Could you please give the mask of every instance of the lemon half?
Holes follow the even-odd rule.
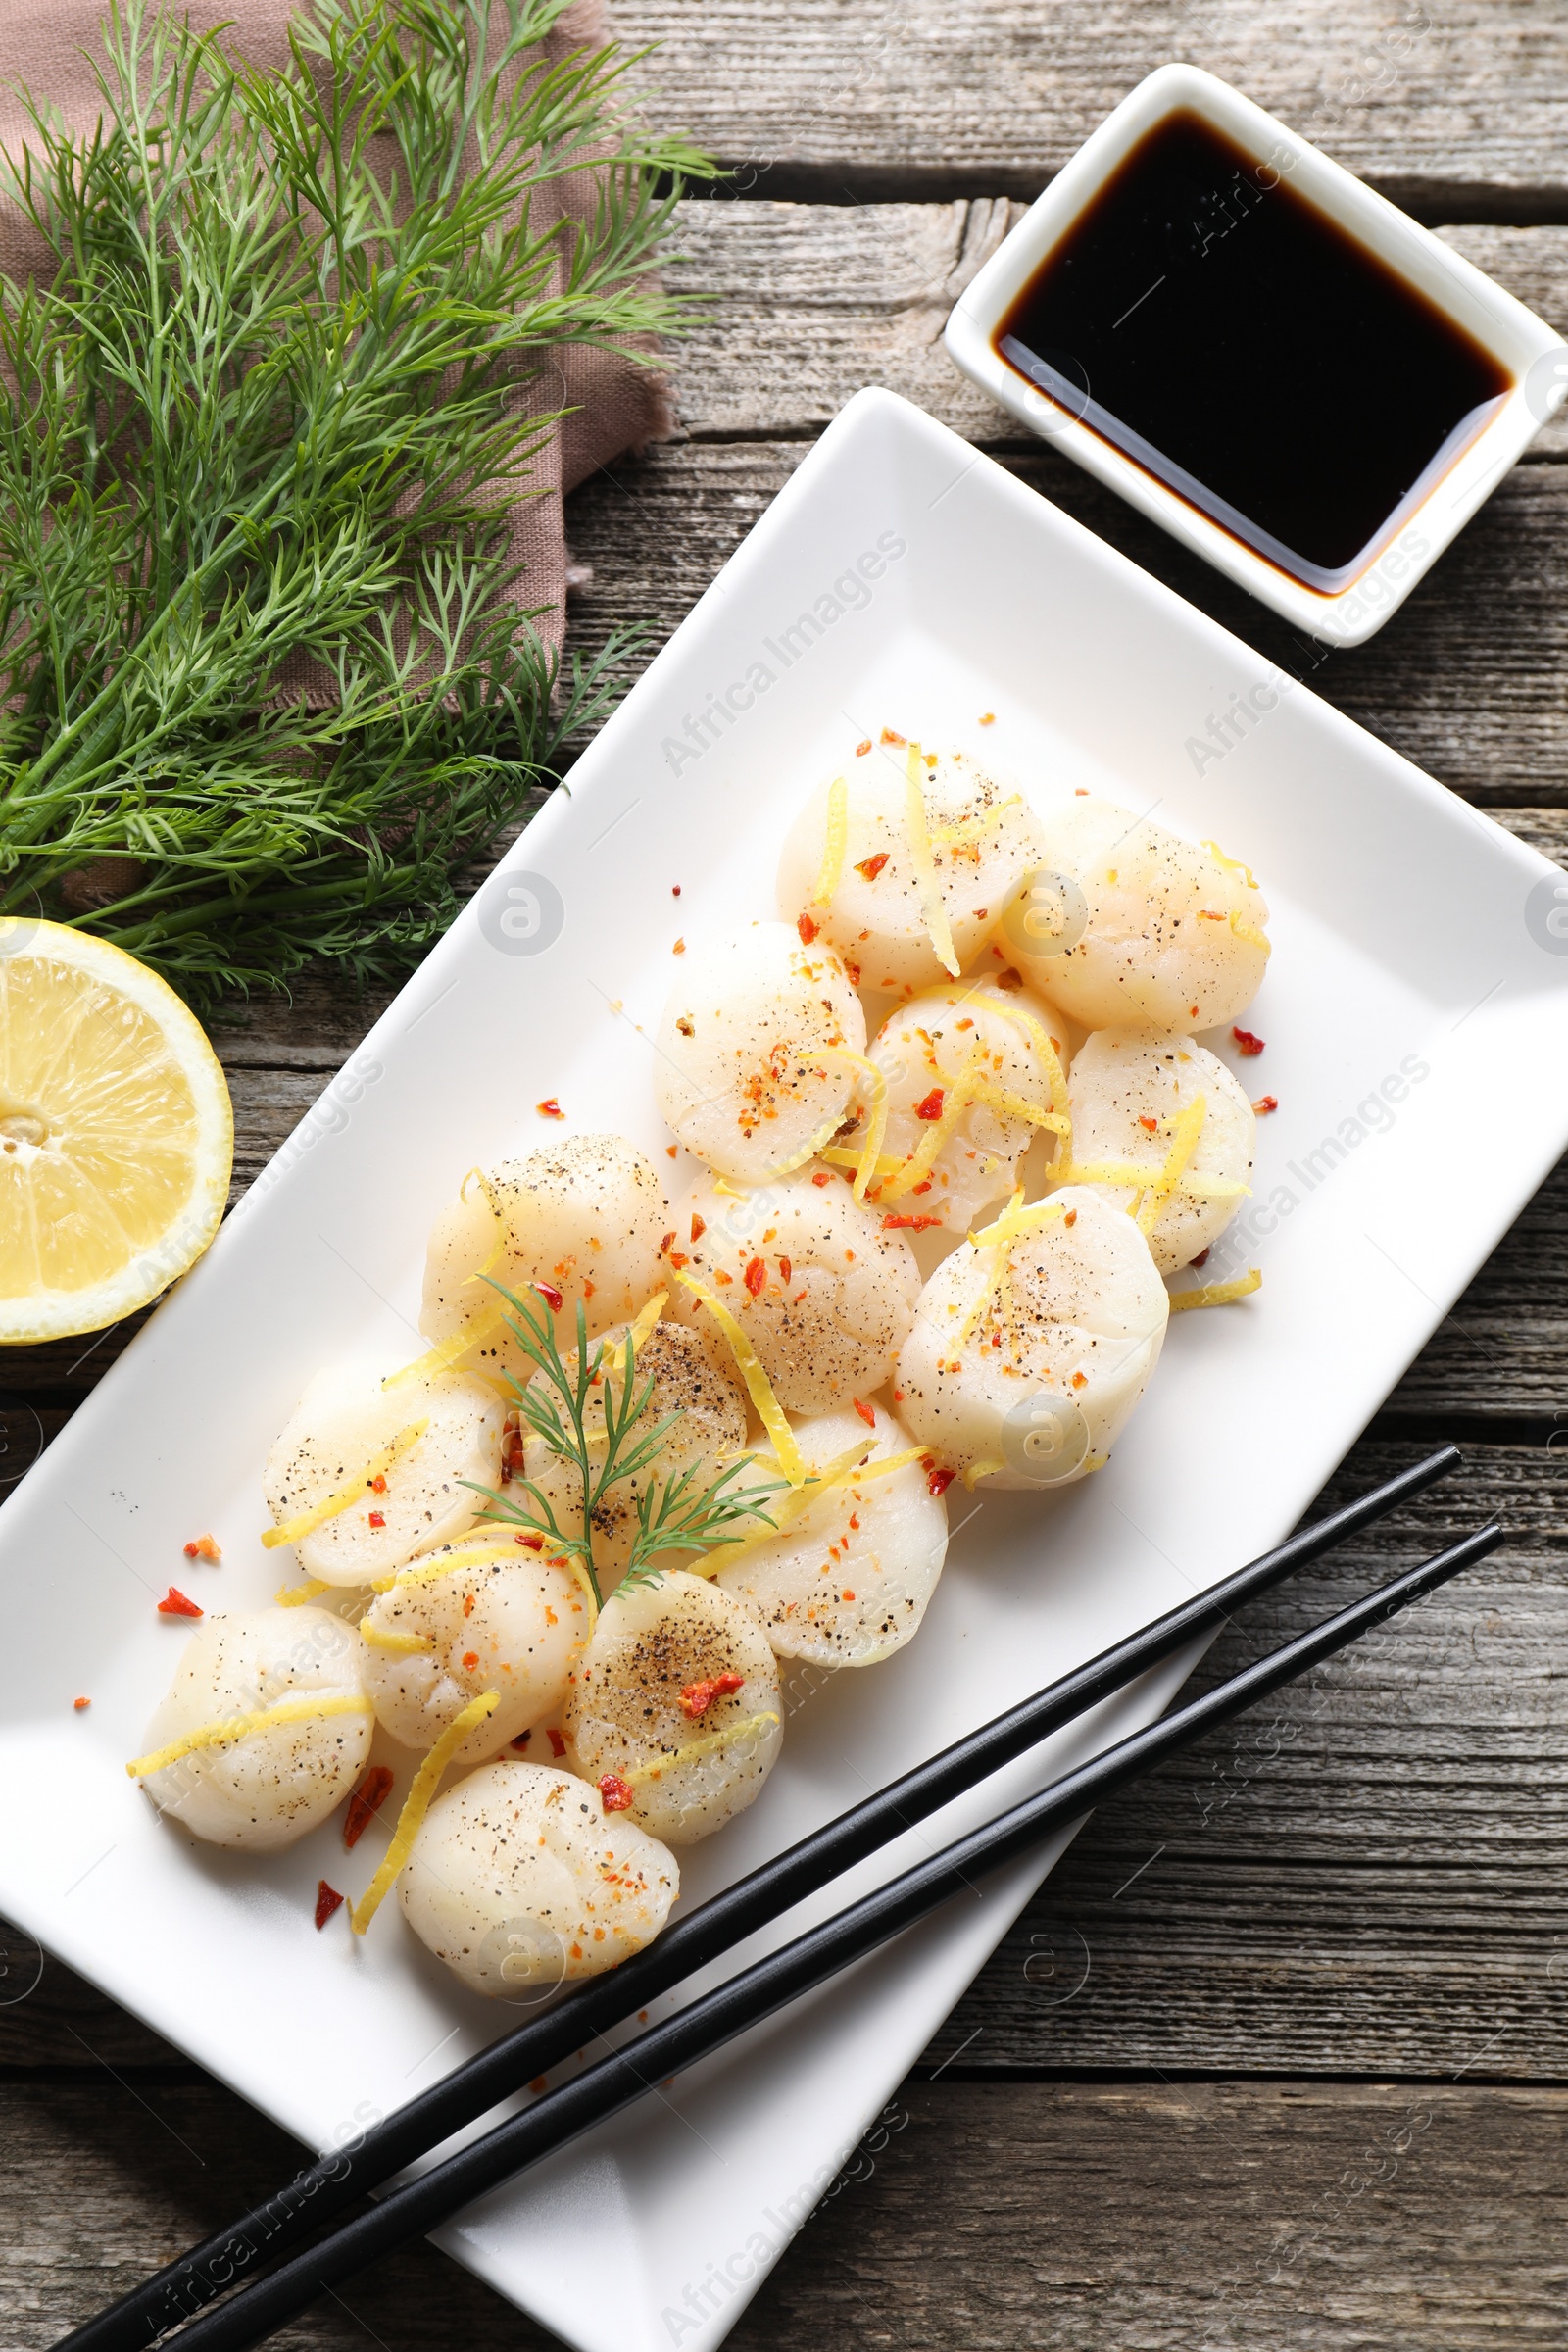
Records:
[[[0,1344],[27,1343],[103,1328],[149,1302],[200,1255],[217,1231],[226,1199],[232,1160],[232,1110],[222,1070],[196,1017],[163,980],[127,954],[91,936],[50,922],[0,918]]]

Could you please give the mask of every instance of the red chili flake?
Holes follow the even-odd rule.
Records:
[[[941,1497],[953,1482],[956,1474],[951,1467],[932,1470],[928,1478],[928,1490],[933,1496]]]
[[[598,1787],[605,1813],[615,1813],[630,1810],[635,1800],[634,1789],[625,1779],[612,1773],[607,1773],[599,1778]]]
[[[694,1245],[700,1240],[707,1229],[705,1220],[701,1215],[694,1212],[691,1218],[690,1233],[690,1241]]]
[[[1064,1225],[1069,1228],[1075,1224],[1078,1212],[1076,1208],[1066,1211],[1063,1220]]]
[[[911,1188],[913,1195],[919,1196],[929,1193],[932,1189],[932,1183],[929,1178]]]
[[[1080,1371],[1076,1371],[1072,1376],[1071,1385],[1075,1390],[1087,1386],[1087,1376]]]
[[[679,937],[673,945],[671,953],[676,956],[684,955],[686,951],[686,944],[683,937]]]
[[[678,899],[681,895],[681,886],[677,884],[671,887],[671,896]]]
[[[76,1697],[73,1702],[74,1711],[84,1711],[90,1707],[91,1701],[89,1697],[82,1695]]]
[[[682,1712],[691,1720],[699,1720],[717,1697],[733,1694],[744,1687],[745,1677],[739,1673],[727,1672],[716,1677],[698,1681],[684,1688],[679,1694],[679,1702]]]
[[[221,1558],[220,1547],[212,1534],[208,1533],[183,1544],[183,1554],[188,1558],[198,1558],[215,1562]]]
[[[732,1286],[734,1278],[726,1269],[719,1268],[714,1270],[714,1278],[715,1284],[727,1287]]]
[[[464,1597],[462,1612],[466,1620],[472,1615],[475,1605],[476,1597],[474,1593],[470,1592]]]
[[[937,1121],[942,1117],[945,1089],[934,1087],[914,1107],[914,1114],[917,1119],[928,1123]]]
[[[542,1099],[536,1105],[536,1109],[539,1114],[554,1119],[564,1119],[565,1115],[555,1097]]]
[[[787,1285],[792,1277],[792,1262],[788,1256],[781,1256],[778,1260],[782,1282]]]
[[[882,1218],[882,1229],[886,1231],[904,1229],[919,1232],[940,1226],[943,1220],[939,1215],[908,1213],[888,1213]]]
[[[869,754],[873,747],[871,739],[862,739],[857,748],[857,758]]]
[[[554,1285],[541,1281],[533,1281],[529,1286],[542,1298],[553,1312],[560,1312],[564,1305],[564,1293]]]
[[[1252,1057],[1260,1054],[1265,1049],[1265,1041],[1250,1031],[1233,1025],[1232,1035],[1242,1055],[1246,1057]]]
[[[667,1254],[669,1264],[676,1270],[683,1270],[690,1262],[688,1255],[683,1252],[671,1250]]]
[[[857,861],[856,870],[869,882],[874,881],[887,864],[889,853],[878,853],[862,860]]]
[[[902,1390],[895,1389],[893,1393],[893,1399],[896,1403],[904,1401],[905,1394]]]
[[[1190,1016],[1196,1020],[1199,1016],[1199,1007],[1196,1004],[1190,1006]]]
[[[537,1534],[517,1532],[514,1540],[519,1544],[540,1551],[544,1550],[545,1537]]]
[[[204,1610],[176,1589],[171,1586],[165,1598],[157,1604],[158,1613],[195,1618],[204,1616]]]
[[[1275,1111],[1278,1107],[1277,1098],[1270,1094],[1266,1094],[1250,1104],[1255,1114],[1262,1115]]]
[[[1206,1248],[1189,1263],[1196,1268],[1200,1268],[1206,1264],[1210,1254],[1210,1249]]]
[[[818,1171],[812,1174],[811,1181],[814,1187],[825,1187],[831,1180],[831,1171]]]
[[[345,1846],[351,1848],[356,1844],[391,1791],[394,1780],[393,1771],[383,1764],[369,1768],[350,1798],[344,1823],[343,1838]]]
[[[764,1260],[760,1256],[756,1256],[748,1263],[743,1277],[746,1290],[754,1298],[760,1296],[766,1284],[766,1268]]]
[[[555,1727],[549,1727],[546,1733],[551,1744],[553,1755],[558,1759],[565,1753],[566,1742],[561,1731]]]
[[[660,1254],[666,1254],[677,1239],[676,1231],[672,1229],[663,1236],[662,1241]]]
[[[818,934],[819,926],[808,913],[803,911],[797,918],[797,930],[803,946],[810,946]]]
[[[476,1668],[479,1662],[478,1653],[472,1649],[463,1654],[462,1662],[465,1668],[471,1672]]]
[[[894,730],[884,727],[881,731],[881,738],[882,743],[902,746],[906,744],[907,738],[904,735]]]
[[[368,1514],[369,1527],[377,1529],[384,1529],[386,1522],[384,1513],[372,1510]]]
[[[345,1897],[331,1886],[323,1878],[318,1881],[315,1909],[315,1927],[319,1931],[343,1904]]]
[[[855,1410],[866,1425],[874,1430],[875,1426],[875,1413],[871,1406],[859,1398],[853,1399]]]
[[[1147,1115],[1140,1115],[1138,1123],[1151,1134],[1158,1133],[1158,1118]]]
[[[384,1474],[377,1473],[369,1482],[371,1490],[378,1494],[386,1493],[386,1482]]]
[[[856,1598],[856,1593],[851,1590],[846,1590],[842,1592],[841,1597],[844,1602],[854,1602]]]

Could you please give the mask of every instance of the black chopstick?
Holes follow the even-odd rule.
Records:
[[[1463,1457],[1449,1445],[1395,1476],[958,1741],[710,1899],[617,1970],[579,1985],[570,1998],[507,2034],[368,2132],[362,2140],[304,2169],[274,2195],[163,2269],[63,2340],[58,2352],[139,2352],[264,2263],[278,2258],[366,2193],[416,2161],[611,2026],[615,2025],[948,1802],[1225,1618],[1232,1610],[1446,1475]]]
[[[418,2234],[426,2233],[531,2164],[743,2034],[959,1894],[976,1895],[975,1879],[1011,1861],[1192,1740],[1234,1716],[1489,1553],[1502,1539],[1503,1529],[1491,1523],[1256,1662],[1176,1712],[1133,1736],[752,1966],[402,2186],[323,2239],[191,2322],[177,2339],[182,2352],[242,2352],[296,2317],[323,2292]]]

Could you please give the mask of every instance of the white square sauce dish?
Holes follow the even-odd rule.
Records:
[[[1141,82],[1076,153],[965,291],[947,323],[946,346],[960,368],[1015,416],[1277,612],[1330,644],[1356,645],[1379,629],[1502,477],[1568,389],[1568,349],[1553,330],[1443,241],[1230,86],[1194,67],[1169,65]]]

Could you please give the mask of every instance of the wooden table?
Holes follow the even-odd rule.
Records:
[[[1559,1425],[1568,1432],[1568,1185],[1558,1170],[1367,1432],[1335,1489],[1370,1482],[1441,1436],[1469,1444],[1464,1480],[1264,1606],[1210,1653],[1209,1679],[1403,1558],[1494,1509],[1514,1530],[1506,1547],[1389,1643],[1345,1660],[1097,1815],[736,2328],[736,2346],[1349,2347],[1446,2352],[1562,2342],[1568,2268],[1567,1623]],[[684,438],[611,469],[571,502],[572,550],[593,574],[573,607],[573,637],[588,645],[626,617],[672,627],[851,392],[881,381],[916,400],[1504,824],[1556,856],[1568,846],[1568,418],[1547,431],[1401,612],[1369,647],[1324,661],[959,382],[939,347],[946,309],[1029,198],[1124,90],[1165,58],[1189,58],[1230,77],[1428,221],[1559,325],[1568,325],[1568,15],[1561,0],[620,0],[618,30],[667,43],[649,69],[658,112],[741,166],[744,201],[685,205],[679,281],[709,295],[714,315],[679,363]],[[7,2177],[0,2342],[37,2347],[294,2167],[293,2144],[109,2002],[52,1965],[29,1996],[0,2010],[0,2140]],[[219,1033],[238,1114],[240,1185],[278,1145],[380,1007],[320,986]],[[488,2352],[546,2340],[437,2252],[418,2245],[280,2341]],[[120,1335],[8,1361],[52,1434],[123,1340]],[[25,1939],[13,1937],[0,2001],[33,1975]],[[28,1412],[4,1419],[15,1461],[36,1444]],[[1453,1136],[1454,1153],[1491,1148],[1482,1130]]]

